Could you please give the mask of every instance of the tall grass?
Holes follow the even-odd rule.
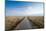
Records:
[[[31,25],[38,27],[36,28],[44,28],[44,17],[42,16],[30,16],[27,18],[31,21],[33,22],[31,23],[35,23]]]
[[[20,21],[21,23],[21,20],[25,17],[21,17],[17,16],[19,17],[13,16],[6,16],[5,21],[5,30],[9,30],[13,28],[15,25],[15,28]]]

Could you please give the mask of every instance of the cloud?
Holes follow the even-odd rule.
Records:
[[[31,0],[7,0],[10,1],[33,1]]]
[[[43,2],[43,0],[33,0],[31,1],[38,2]]]
[[[43,2],[43,0],[7,0],[10,1],[28,1],[31,2],[29,1],[36,2]]]
[[[37,9],[39,8],[33,8],[30,6],[25,9],[25,14],[29,15],[33,15],[31,16],[35,15],[35,16],[39,14],[39,15],[42,14],[41,17],[43,14],[43,8]]]
[[[43,16],[43,8],[34,8],[31,6],[26,6],[28,7],[22,7],[25,8],[25,9],[21,11],[22,10],[18,11],[20,10],[17,11],[16,9],[10,10],[9,9],[6,13],[6,15],[15,16]]]
[[[15,9],[9,10],[10,9],[6,10],[6,16],[20,16],[25,15],[25,12],[24,11],[20,11]]]

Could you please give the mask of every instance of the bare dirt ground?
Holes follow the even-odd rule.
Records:
[[[35,29],[44,28],[44,17],[42,16],[6,16],[5,21],[5,30],[20,30],[31,29]]]
[[[23,21],[22,19],[22,22],[19,23],[16,28],[13,29],[15,30],[21,30],[32,29],[32,22],[29,21],[27,17],[25,17]]]

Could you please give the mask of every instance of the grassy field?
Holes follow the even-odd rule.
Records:
[[[24,19],[24,17],[18,16],[6,16],[5,19],[5,29],[8,30],[12,29],[15,25],[16,27],[18,23],[21,22],[22,19]]]
[[[17,26],[17,24],[18,24],[23,20],[24,20],[25,17],[23,16],[6,16],[5,19],[5,30],[9,30]],[[44,28],[44,17],[42,16],[25,16],[29,19],[28,20],[32,22],[34,24],[32,24],[34,28],[35,26],[36,30],[38,28]]]
[[[31,23],[35,23],[31,25],[38,27],[36,28],[43,28],[44,26],[44,17],[42,16],[30,16],[27,18],[31,21],[33,22]]]

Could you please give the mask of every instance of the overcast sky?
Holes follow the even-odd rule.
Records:
[[[6,2],[6,16],[43,16],[43,3],[33,2],[24,2],[18,1],[20,2],[16,1],[10,1]]]

